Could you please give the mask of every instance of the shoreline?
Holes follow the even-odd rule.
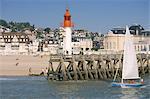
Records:
[[[0,77],[45,77],[47,75],[42,76],[44,75],[40,75],[36,74],[38,75],[0,75]]]
[[[36,57],[32,55],[8,55],[6,56],[0,56],[0,76],[29,76],[29,74],[33,74],[40,75],[40,74],[42,71],[42,69],[46,70],[44,69],[48,68],[49,64],[49,56],[36,56]],[[54,63],[55,66],[56,64],[55,68],[56,67],[58,63]]]

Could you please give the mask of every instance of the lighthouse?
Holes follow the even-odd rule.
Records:
[[[68,8],[67,8],[65,13],[64,16],[63,29],[64,29],[63,42],[63,54],[66,55],[71,55],[72,53],[72,48],[71,44],[72,40],[72,27],[73,25],[71,20],[71,16]]]

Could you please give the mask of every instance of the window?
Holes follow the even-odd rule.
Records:
[[[5,50],[5,45],[0,45],[0,50]]]
[[[137,50],[136,47],[135,45],[135,50]]]
[[[112,45],[110,41],[110,49],[112,49]]]
[[[8,42],[10,42],[10,39],[8,39]]]
[[[143,50],[143,46],[141,44],[141,52]]]
[[[113,43],[113,49],[117,48],[116,47],[116,43],[114,41]]]
[[[139,50],[139,44],[138,46],[138,52]]]
[[[106,49],[108,49],[108,41],[106,44]]]
[[[144,49],[142,50],[147,51],[146,45],[144,45]]]
[[[86,51],[90,50],[88,49],[90,48],[86,48]]]
[[[70,20],[70,17],[66,16],[68,17],[65,16],[65,20]]]

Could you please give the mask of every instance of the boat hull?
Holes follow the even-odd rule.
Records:
[[[140,87],[144,85],[141,83],[129,84],[131,83],[119,83],[113,82],[111,85],[114,87],[120,87],[124,88],[128,88],[132,87],[130,88],[135,87]]]

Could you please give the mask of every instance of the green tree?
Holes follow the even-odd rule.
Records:
[[[32,31],[36,30],[35,29],[35,26],[33,24],[30,29]]]
[[[48,27],[43,30],[48,33],[52,30]]]
[[[39,32],[38,30],[36,37],[37,38],[41,39],[42,38],[43,38],[42,32]]]
[[[98,51],[99,48],[91,48],[91,50]]]
[[[8,23],[4,20],[0,19],[0,25],[6,27],[8,27]]]

